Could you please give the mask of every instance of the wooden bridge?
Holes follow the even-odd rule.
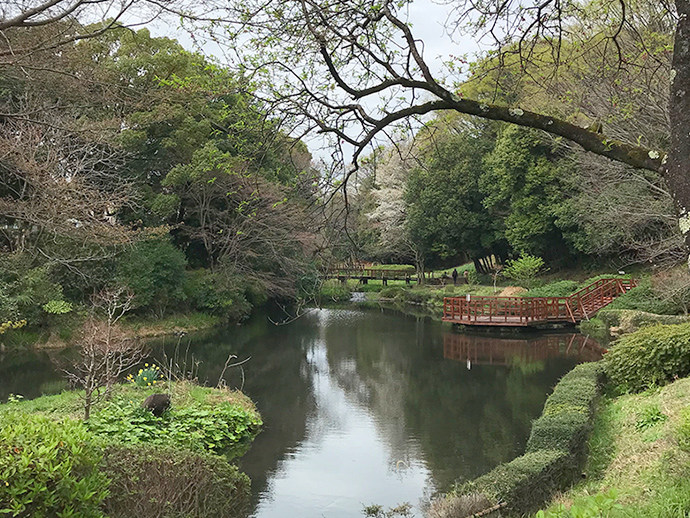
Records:
[[[382,280],[383,285],[387,285],[387,281],[392,280],[405,280],[409,285],[413,280],[417,282],[417,273],[413,270],[393,269],[361,268],[353,267],[337,268],[329,268],[325,270],[324,275],[325,279],[334,278],[343,281],[346,279],[359,279],[361,283],[367,284],[369,280]],[[423,273],[426,280],[433,279],[433,271]]]
[[[637,286],[637,281],[633,279],[605,278],[597,281],[568,297],[473,297],[469,295],[465,297],[445,297],[443,321],[466,325],[493,326],[535,326],[552,323],[575,323],[589,318],[620,295]]]

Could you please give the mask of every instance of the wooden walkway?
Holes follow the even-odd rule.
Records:
[[[589,318],[620,295],[637,286],[637,281],[633,279],[608,278],[599,280],[568,297],[473,297],[469,295],[465,297],[444,297],[444,321],[466,325],[493,326],[535,326],[552,323],[575,323]]]
[[[357,279],[364,284],[367,284],[369,280],[382,280],[385,286],[389,280],[405,280],[408,284],[413,281],[417,281],[417,272],[408,270],[390,270],[371,268],[351,268],[329,268],[325,270],[324,278],[328,279],[331,278],[338,279],[342,281],[346,279]],[[424,276],[427,280],[433,278],[433,271],[425,272]]]

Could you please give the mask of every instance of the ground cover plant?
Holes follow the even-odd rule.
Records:
[[[250,480],[228,461],[244,452],[261,426],[261,418],[250,400],[240,392],[203,387],[184,381],[169,383],[159,377],[154,365],[144,366],[129,384],[113,386],[113,399],[95,406],[89,420],[82,423],[83,395],[74,390],[25,402],[13,397],[12,402],[0,406],[0,509],[8,510],[9,516],[56,516],[128,518],[143,515],[164,518],[240,517],[248,504]],[[172,395],[173,407],[158,418],[142,406],[143,399],[161,389]],[[161,383],[155,385],[144,378],[150,376]]]

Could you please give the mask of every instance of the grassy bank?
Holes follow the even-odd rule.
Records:
[[[690,509],[690,419],[690,379],[681,379],[661,389],[651,389],[641,393],[602,399],[598,410],[590,443],[590,452],[581,483],[557,497],[547,509],[547,516],[570,516],[579,509],[601,507],[602,495],[611,495],[606,500],[616,501],[609,509],[601,509],[602,514],[591,516],[680,518],[688,516]]]
[[[189,333],[219,326],[223,322],[219,317],[199,312],[190,312],[157,317],[133,315],[125,317],[122,321],[121,329],[131,338],[148,338],[166,336],[181,333]],[[0,336],[0,350],[28,348],[37,349],[62,349],[72,346],[84,319],[75,317],[58,328],[42,329],[22,329],[14,330]]]
[[[0,509],[10,509],[10,516],[62,516],[130,518],[144,515],[163,518],[220,517],[241,516],[249,502],[249,480],[229,461],[244,453],[261,426],[261,420],[252,402],[239,392],[201,387],[188,382],[167,383],[146,376],[152,369],[145,369],[135,377],[145,377],[143,387],[134,383],[114,386],[111,398],[95,406],[88,422],[83,422],[83,394],[73,391],[28,401],[13,400],[0,406]],[[144,399],[155,391],[171,395],[172,406],[159,417],[141,405]]]

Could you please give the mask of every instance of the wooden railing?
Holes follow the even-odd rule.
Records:
[[[609,278],[597,281],[568,297],[454,297],[444,297],[444,316],[442,320],[471,325],[506,325],[517,326],[545,322],[575,322],[586,319],[611,302],[619,295],[628,291],[637,285],[637,281],[630,279],[621,279]]]
[[[325,276],[331,278],[343,277],[354,278],[384,279],[395,280],[404,279],[407,277],[412,278],[416,278],[417,274],[414,270],[386,269],[368,268],[328,268],[325,272]],[[433,278],[433,271],[424,272],[425,278],[429,279]]]

